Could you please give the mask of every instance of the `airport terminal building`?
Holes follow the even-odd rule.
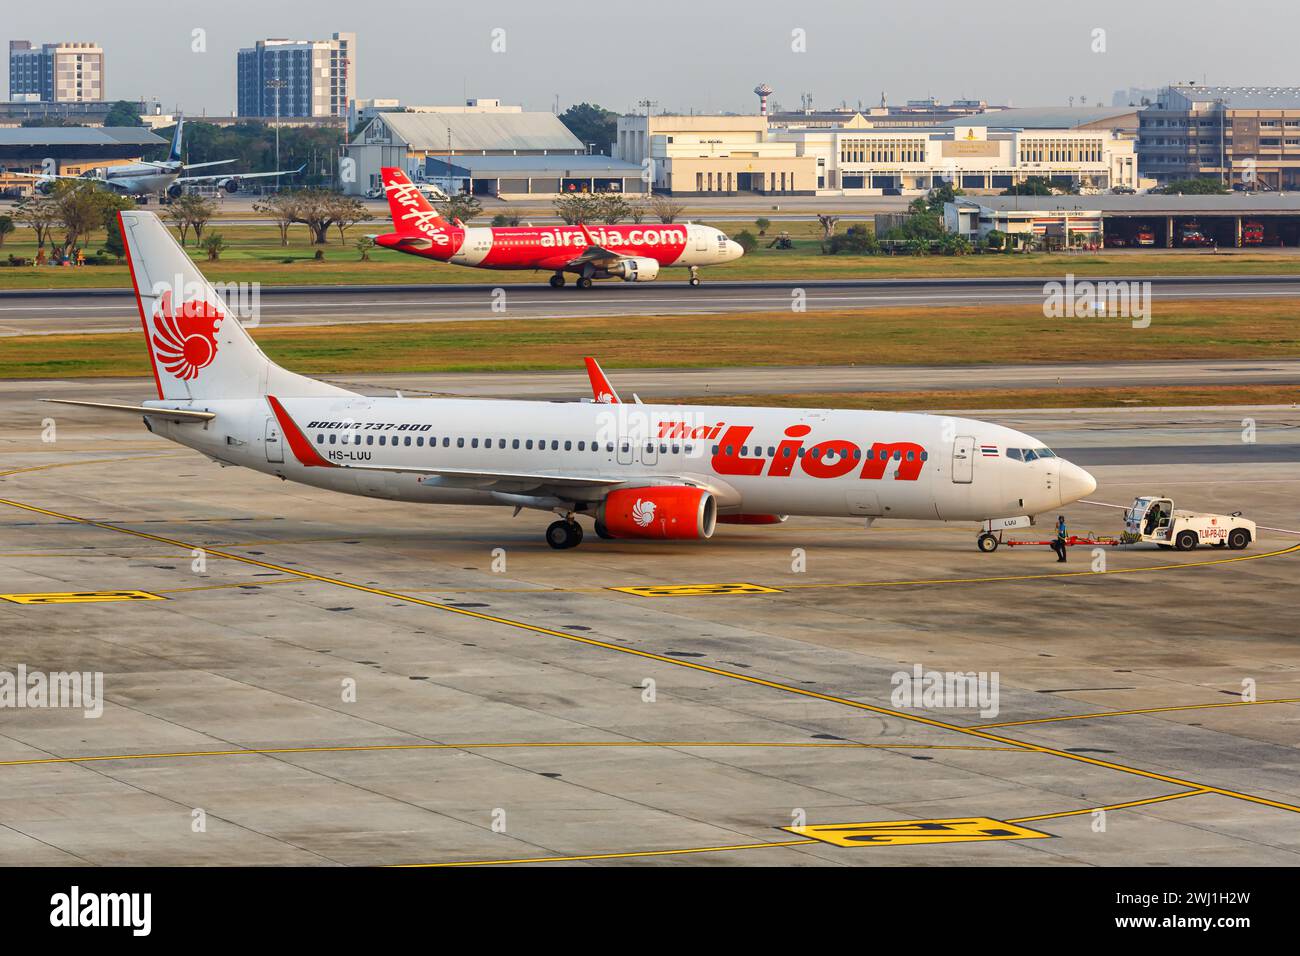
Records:
[[[796,145],[800,155],[815,159],[819,194],[853,196],[892,195],[920,195],[947,181],[969,193],[998,193],[1031,177],[1043,177],[1066,189],[1077,183],[1085,191],[1103,192],[1118,186],[1137,189],[1139,182],[1134,139],[1121,122],[1105,126],[1105,116],[1068,110],[1004,110],[962,118],[930,129],[878,128],[861,115],[840,127],[790,127],[773,131],[773,138]],[[1133,115],[1134,110],[1095,112]]]

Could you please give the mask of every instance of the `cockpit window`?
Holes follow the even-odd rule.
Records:
[[[1038,456],[1033,449],[1023,449],[1023,460],[1027,462],[1036,460]]]
[[[1034,450],[1039,458],[1056,458],[1055,454],[1049,448],[1043,447]]]
[[[1023,457],[1021,449],[1015,448],[1006,448],[1006,455],[1007,458],[1019,461],[1023,461]]]

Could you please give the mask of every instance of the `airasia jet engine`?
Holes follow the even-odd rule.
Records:
[[[607,269],[610,275],[617,276],[628,282],[645,281],[651,281],[658,277],[660,266],[658,261],[652,258],[644,257],[631,257],[619,261],[610,265]]]

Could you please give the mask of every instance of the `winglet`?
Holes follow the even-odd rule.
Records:
[[[594,400],[599,403],[619,404],[621,399],[594,357],[584,357],[593,392]]]
[[[267,395],[267,400],[279,424],[281,431],[295,456],[301,464],[307,467],[338,467],[323,458],[302,432],[275,396]]]

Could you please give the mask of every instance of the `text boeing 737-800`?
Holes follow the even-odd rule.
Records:
[[[386,166],[381,173],[392,216],[394,232],[373,237],[377,245],[410,254],[463,266],[485,269],[551,271],[551,287],[564,287],[566,273],[576,274],[578,288],[590,288],[596,279],[617,278],[631,282],[653,281],[664,267],[688,267],[691,286],[699,286],[698,267],[729,262],[743,256],[743,248],[716,228],[691,223],[634,225],[477,227],[445,220],[400,169]]]
[[[1096,483],[1086,471],[1054,456],[1041,442],[1013,429],[973,420],[908,413],[577,402],[573,403],[369,397],[287,371],[267,359],[155,214],[130,210],[119,215],[159,397],[138,406],[72,403],[141,414],[149,430],[223,463],[334,491],[418,503],[500,505],[558,513],[545,535],[552,548],[569,548],[582,540],[581,518],[591,519],[602,536],[651,539],[709,538],[719,520],[807,515],[959,521],[1021,518],[1054,509],[1092,493]],[[986,526],[980,548],[997,547]]]

